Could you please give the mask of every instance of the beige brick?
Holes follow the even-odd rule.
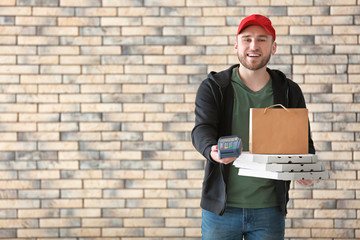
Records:
[[[130,122],[142,122],[144,117],[142,113],[104,113],[103,118],[105,119],[103,120],[109,121]]]
[[[58,25],[61,26],[98,26],[100,25],[100,21],[99,18],[95,18],[79,17],[59,17],[58,20]]]
[[[144,132],[143,139],[146,141],[167,141],[174,141],[178,140],[179,141],[184,139],[184,135],[180,133],[164,132],[159,133],[157,132],[146,132],[145,134]]]
[[[18,63],[23,64],[59,64],[59,62],[58,57],[54,56],[18,56]],[[35,78],[38,76],[33,76],[31,77]]]
[[[40,70],[41,74],[78,74],[82,71],[81,70],[80,66],[72,65],[65,66],[57,65],[42,65],[44,66],[40,66]]]
[[[330,26],[294,26],[290,26],[290,34],[297,35],[315,35],[319,34],[324,35],[329,35],[332,33],[331,28]]]
[[[127,151],[121,150],[123,151],[104,151],[102,152],[103,156],[104,159],[108,159],[125,160],[141,160],[141,151],[138,150],[134,151]]]
[[[227,61],[226,56],[211,56],[206,55],[208,56],[187,56],[185,62],[186,60],[186,64],[196,64],[200,63],[205,64],[225,64]]]
[[[28,199],[24,200],[13,199],[7,200],[3,200],[1,199],[0,201],[2,210],[3,209],[16,209],[20,208],[22,209],[35,208],[39,208],[40,206],[40,201],[38,200],[32,200]]]
[[[41,6],[43,7],[35,7],[31,8],[33,9],[32,15],[35,16],[73,16],[75,13],[74,9],[70,8],[54,7],[45,7]]]
[[[348,209],[355,209],[359,207],[360,203],[358,200],[339,200],[337,204],[337,208]]]
[[[18,44],[23,45],[58,45],[59,43],[59,39],[56,37],[35,36],[34,36],[19,36],[18,39]]]
[[[313,140],[318,141],[353,141],[354,139],[353,133],[343,133],[337,132],[327,133],[329,132],[324,133],[318,132],[313,132],[312,135]]]
[[[186,65],[168,65],[166,68],[166,72],[170,73],[171,74],[204,74],[207,72],[205,66],[206,65],[190,65],[192,66]]]
[[[183,25],[183,21],[184,21],[182,17],[144,17],[142,18],[143,22],[143,25],[146,26],[170,26]]]
[[[0,70],[2,73],[9,74],[16,74],[14,73],[23,74],[35,74],[39,72],[39,67],[35,65],[2,65],[0,66]]]
[[[106,237],[142,237],[144,232],[143,228],[104,228],[103,231],[103,236]]]
[[[20,46],[12,46],[11,48],[3,46],[0,46],[0,53],[4,55],[12,55],[16,54],[17,55],[22,54],[26,55],[30,54],[35,55],[36,53],[36,47]],[[19,29],[19,32],[22,32],[20,31],[24,29]]]
[[[335,66],[333,65],[294,65],[293,68],[294,73],[301,74],[309,73],[310,74],[315,74],[313,73],[322,74],[334,74],[335,72]]]
[[[320,209],[316,209],[314,212],[314,217],[317,218],[327,218],[325,219],[332,218],[356,218],[356,211],[354,210],[346,210],[342,209],[336,210],[331,210],[327,209],[327,210]]]
[[[83,103],[85,104],[81,104],[81,108],[83,112],[121,112],[123,107],[123,104],[116,104],[107,103],[109,104],[103,103],[104,104],[99,103],[95,103],[91,104]]]
[[[117,10],[119,16],[134,16],[132,17],[139,16],[156,16],[160,14],[159,8],[155,7],[135,7],[137,8],[129,7],[118,7]]]
[[[24,17],[18,16],[20,17],[16,17],[15,21],[16,25],[28,25],[33,26],[50,25],[56,25],[56,18],[54,17]]]
[[[340,179],[338,180],[345,179],[343,180],[355,179],[356,177],[356,172],[354,171],[334,171],[330,173],[330,178],[335,179]]]
[[[136,217],[143,217],[144,215],[142,209],[138,208],[122,208],[114,209],[108,208],[110,209],[103,209],[103,215],[106,217],[114,217],[119,218],[123,217],[124,218],[129,216]],[[160,211],[163,209],[156,209]]]
[[[78,143],[76,142],[62,142],[56,141],[58,142],[43,142],[39,143],[39,147],[38,145],[39,150],[73,150],[77,150],[78,148]]]
[[[141,23],[141,18],[137,17],[102,17],[101,20],[100,25],[103,26],[129,26],[140,25]]]
[[[107,219],[98,218],[96,219],[94,218],[90,219],[84,219],[82,222],[82,226],[85,227],[122,227],[123,225],[123,221],[122,221],[117,218],[112,218],[114,219],[106,218]]]
[[[36,125],[33,123],[3,123],[2,126],[3,129],[7,131],[16,131],[20,132],[35,131],[36,129]]]
[[[85,45],[101,45],[102,40],[101,37],[97,36],[92,37],[94,36],[86,37],[88,36],[82,37],[84,36],[76,37],[65,37],[67,36],[60,38],[62,46],[63,45],[80,45],[78,46]]]
[[[67,208],[79,208],[83,207],[83,200],[79,199],[56,199],[52,200],[42,200],[41,205],[42,203],[42,208],[62,208],[66,209]]]
[[[347,15],[345,16],[351,15],[355,15],[359,13],[360,11],[360,7],[358,6],[352,6],[351,8],[348,6],[332,6],[330,10],[330,14],[333,15]]]
[[[335,201],[330,199],[331,200],[313,200],[309,199],[311,200],[294,200],[294,208],[303,208],[307,209],[308,208],[312,208],[315,206],[317,206],[317,208],[324,208],[328,209],[335,208]]]
[[[81,47],[81,51],[83,55],[120,55],[121,53],[121,48],[116,46],[97,46],[89,47],[83,46],[85,47]],[[96,77],[90,75],[87,77]]]
[[[165,104],[165,112],[193,112],[194,110],[194,105],[192,104]]]
[[[186,197],[186,193],[185,191],[173,190],[145,190],[145,198],[182,198]]]
[[[338,35],[334,36],[334,35],[332,36],[315,36],[315,44],[335,44],[339,45],[350,44],[355,44],[357,43],[357,39],[356,36],[352,35],[344,35],[346,36]]]
[[[137,84],[124,84],[122,88],[124,93],[161,93],[163,90],[163,85],[159,84],[154,84],[148,85],[150,84],[145,85]]]
[[[186,211],[185,213],[185,209],[171,209],[168,208],[164,209],[145,209],[145,216],[148,217],[169,217],[174,216],[181,217],[185,217]]]
[[[323,15],[328,14],[330,11],[330,7],[324,6],[314,6],[316,7],[308,6],[304,7],[300,6],[289,6],[288,9],[288,14],[291,15],[304,15],[308,16]]]
[[[56,218],[60,216],[60,214],[58,210],[52,209],[19,209],[18,214],[19,218],[48,218],[52,217]]]
[[[60,64],[64,64],[63,65],[68,64],[72,65],[74,64],[83,65],[81,64],[90,65],[99,64],[100,62],[100,57],[96,56],[63,56],[65,57],[60,57]]]
[[[80,52],[79,47],[75,46],[39,46],[38,49],[39,55],[63,55],[61,54],[68,55],[78,55]],[[1,53],[1,49],[0,47],[0,51]]]
[[[82,68],[82,72],[83,72],[86,74],[103,74],[107,73],[108,74],[119,74],[124,73],[124,70],[122,66],[112,65],[91,65],[87,66],[83,66]]]
[[[84,183],[84,188],[98,189],[107,188],[123,188],[124,184],[124,181],[120,180],[113,180],[109,179],[107,180],[85,180]]]
[[[351,5],[355,2],[351,0],[339,1],[341,0],[333,0],[329,1],[325,0],[316,0],[315,2],[316,4],[327,5]]]
[[[285,237],[294,237],[309,238],[311,235],[311,229],[297,228],[286,228],[285,231]]]
[[[59,192],[58,190],[20,190],[19,193],[19,198],[24,199],[35,199],[33,198],[40,199],[55,199],[60,197]]]
[[[171,219],[167,219],[166,222],[166,227],[200,227],[201,225],[201,219],[188,219],[175,218]]]
[[[5,141],[0,143],[0,149],[8,151],[32,151],[36,150],[36,142],[5,142]]]
[[[144,196],[143,191],[141,190],[130,190],[126,189],[114,190],[110,189],[112,190],[104,190],[104,198],[125,198],[123,199],[132,198],[143,198]]]
[[[144,64],[183,64],[184,62],[183,58],[180,56],[145,56],[144,59]]]
[[[351,16],[314,16],[313,15],[312,20],[313,25],[343,25],[352,24],[353,20],[353,17]]]
[[[97,0],[80,0],[75,2],[71,0],[61,0],[60,2],[60,6],[72,7],[76,6],[81,7],[92,7],[99,6],[101,5],[101,1]]]
[[[180,237],[184,235],[184,230],[180,228],[146,228],[144,232],[145,236],[148,237],[166,236],[171,237]]]
[[[62,189],[77,188],[81,188],[81,181],[79,180],[42,180],[42,188],[46,189],[50,189],[55,188]]]
[[[14,0],[5,0],[1,2],[1,5],[4,6],[14,6],[16,1]]]
[[[91,209],[87,208],[89,209],[61,209],[61,216],[64,217],[81,217],[85,218],[90,217],[88,218],[95,217],[100,217],[101,215],[101,210],[99,209],[93,208],[95,209]]]
[[[101,229],[97,228],[67,228],[63,229],[60,229],[60,236],[65,237],[100,237],[101,235]]]
[[[75,227],[79,227],[80,225],[80,219],[74,219],[68,218],[70,219],[64,218],[60,218],[62,219],[40,219],[40,220],[39,224],[41,228],[58,228]]]
[[[121,208],[125,207],[125,201],[122,199],[115,199],[117,200],[111,199],[98,199],[100,200],[94,199],[85,199],[84,202],[84,207],[87,208]]]
[[[82,150],[90,150],[92,151],[97,150],[105,150],[103,151],[120,150],[121,148],[121,143],[117,141],[113,141],[115,142],[96,142],[80,143],[80,147],[78,147]]]
[[[39,228],[32,229],[28,228],[30,229],[18,229],[17,233],[17,237],[22,238],[30,238],[43,237],[47,237],[51,238],[52,237],[56,237],[60,234],[58,234],[58,229],[37,229]]]
[[[345,238],[354,238],[354,231],[351,229],[312,229],[312,236],[315,237],[319,237],[323,238],[326,237]]]
[[[164,54],[173,54],[188,55],[190,54],[194,55],[199,54],[204,54],[205,52],[205,47],[201,46],[165,46],[164,50]],[[1,47],[0,49],[1,51]]]
[[[123,112],[154,112],[163,111],[164,107],[163,104],[150,103],[142,104],[134,104],[127,103],[123,104]]]
[[[355,196],[355,192],[351,190],[314,190],[313,194],[313,198],[316,199],[344,199],[353,199]]]
[[[4,36],[0,39],[0,43],[3,45],[14,45],[16,42],[16,38],[14,37],[6,37]],[[14,62],[7,61],[7,62],[3,60],[2,61],[2,62],[7,63],[12,63]]]
[[[138,170],[110,170],[108,171],[104,171],[104,178],[115,178],[132,179],[142,179],[144,175],[144,174],[142,171]]]
[[[20,173],[19,176],[20,179],[58,179],[60,178],[60,174],[59,171],[53,170],[41,170],[37,171],[25,171]]]
[[[124,227],[162,227],[166,224],[164,224],[164,220],[159,218],[144,218],[146,219],[138,218],[134,218],[132,219],[124,219]]]

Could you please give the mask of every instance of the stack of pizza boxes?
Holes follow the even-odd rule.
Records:
[[[250,108],[249,143],[249,152],[243,152],[233,163],[235,167],[239,168],[239,175],[263,178],[285,180],[325,179],[329,178],[328,172],[324,168],[322,164],[318,162],[315,154],[308,154],[309,148],[308,113],[307,109],[300,109],[286,108],[282,106],[278,109],[272,107],[278,105],[273,105],[266,109],[256,108],[258,109]]]
[[[329,177],[322,164],[318,162],[315,154],[253,154],[249,152],[243,152],[233,163],[235,167],[239,168],[238,174],[242,176],[246,176],[282,180],[293,180],[316,179],[326,179]]]

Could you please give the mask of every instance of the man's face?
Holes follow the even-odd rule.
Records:
[[[234,45],[235,51],[242,66],[250,70],[256,71],[266,66],[269,61],[272,54],[275,54],[276,50],[276,42],[273,41],[272,36],[267,33],[263,27],[256,25],[251,25],[246,28],[237,36],[237,40]]]

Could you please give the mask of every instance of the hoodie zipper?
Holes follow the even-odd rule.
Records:
[[[284,201],[283,205],[284,213],[285,215],[287,211],[286,209],[287,201],[287,191],[290,189],[287,189],[287,185],[285,181],[284,184]],[[288,109],[289,105],[289,84],[287,80],[286,94],[285,105]]]

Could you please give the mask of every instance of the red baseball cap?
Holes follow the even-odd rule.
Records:
[[[266,32],[272,35],[274,42],[276,38],[276,36],[275,29],[274,29],[270,20],[266,17],[262,15],[254,14],[255,15],[251,15],[243,19],[239,25],[237,33],[237,35],[245,28],[248,26],[253,25],[258,25],[262,27],[266,30]]]

